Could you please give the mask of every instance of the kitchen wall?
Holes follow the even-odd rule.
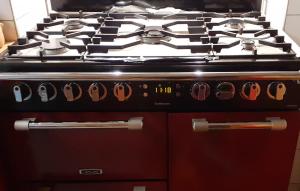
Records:
[[[6,41],[12,41],[16,40],[18,36],[25,36],[26,31],[30,30],[34,28],[37,22],[41,22],[43,17],[47,16],[47,11],[46,7],[45,0],[25,0],[27,1],[21,0],[0,0],[0,22],[4,23],[4,30]]]
[[[300,46],[300,1],[298,0],[289,0],[288,7],[288,9],[285,24],[285,30]]]

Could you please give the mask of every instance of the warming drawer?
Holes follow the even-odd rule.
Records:
[[[167,121],[166,114],[162,113],[11,113],[6,115],[5,126],[5,145],[7,145],[6,158],[9,163],[9,167],[14,177],[18,180],[50,181],[85,180],[147,180],[145,179],[157,180],[166,179],[167,175]]]
[[[195,191],[252,191],[256,190],[271,191],[282,191],[287,189],[292,168],[293,160],[300,128],[299,122],[300,112],[279,112],[267,113],[261,112],[249,113],[221,113],[186,113],[170,114],[169,119],[170,147],[170,191],[180,191],[184,190]]]

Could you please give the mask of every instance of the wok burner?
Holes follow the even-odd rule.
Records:
[[[142,41],[143,43],[150,44],[160,44],[162,40],[166,41],[170,41],[171,39],[170,37],[165,35],[162,31],[163,31],[163,29],[162,27],[152,26],[151,27],[147,27],[144,29],[144,33],[141,35]]]

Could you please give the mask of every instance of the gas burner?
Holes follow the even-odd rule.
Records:
[[[48,36],[50,37],[46,40],[44,40],[42,41],[41,50],[47,55],[57,55],[62,54],[67,52],[69,50],[64,46],[61,44],[65,43],[69,43],[69,42],[65,36],[55,35],[51,36]]]
[[[227,21],[229,22],[225,24],[225,26],[232,29],[236,29],[239,30],[245,28],[244,21],[239,19],[231,19]]]
[[[225,25],[225,27],[236,30],[244,30],[250,32],[254,32],[253,30],[247,29],[246,24],[255,25],[253,26],[261,27],[264,29],[269,29],[270,25],[270,22],[265,21],[265,17],[259,17],[259,18],[254,20],[241,18],[231,18],[220,21],[216,21],[212,20],[211,22],[206,22],[206,27],[207,25],[208,29],[213,29],[213,27]],[[261,30],[260,28],[259,30]]]
[[[75,38],[77,34],[69,34],[65,36],[60,34],[55,35],[51,35],[44,33],[40,31],[27,31],[27,38],[19,38],[15,44],[8,46],[8,53],[11,58],[30,59],[37,59],[43,61],[49,59],[57,59],[61,60],[68,59],[76,59],[80,58],[82,53],[86,51],[86,47],[84,43],[84,40]]]
[[[255,41],[250,39],[246,39],[248,40],[243,40],[242,42],[243,50],[247,50],[252,51],[256,50]]]
[[[161,27],[153,26],[149,26],[151,27],[147,27],[144,29],[144,33],[140,36],[142,37],[142,42],[148,44],[161,44],[159,43],[163,40],[166,41],[170,41],[171,39],[171,38],[163,33],[163,28]]]
[[[71,19],[73,20],[69,20],[65,21],[64,26],[65,24],[65,30],[69,31],[72,30],[77,30],[83,28],[84,26],[82,21],[77,19]]]

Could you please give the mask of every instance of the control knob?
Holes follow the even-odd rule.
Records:
[[[260,94],[261,92],[261,88],[259,84],[255,82],[248,82],[244,84],[242,88],[241,94],[242,98],[243,98],[250,101],[255,101]]]
[[[127,83],[117,83],[114,87],[113,91],[114,95],[117,99],[118,101],[122,102],[127,100],[131,97],[132,93],[132,91],[133,91],[131,86]]]
[[[29,85],[25,83],[18,83],[13,86],[13,92],[15,99],[15,101],[21,103],[19,102],[23,102],[29,100],[32,96],[32,91]]]
[[[274,100],[281,101],[283,100],[286,93],[287,89],[284,83],[280,82],[273,82],[269,84],[267,89],[267,93],[268,97]]]
[[[66,98],[68,102],[72,102],[77,100],[81,98],[82,94],[82,89],[79,84],[75,83],[71,82],[73,83],[69,83],[64,86],[63,91]]]
[[[229,82],[224,82],[220,83],[217,87],[216,93],[216,97],[220,100],[229,100],[233,98],[235,94],[235,88],[234,84],[233,84]]]
[[[195,83],[192,87],[191,91],[191,95],[193,98],[194,99],[200,101],[204,101],[209,97],[210,93],[210,86],[206,83],[201,82],[199,83]]]
[[[57,90],[55,86],[51,83],[43,83],[39,85],[38,90],[38,94],[40,97],[42,102],[48,102],[54,100],[57,96]]]
[[[93,102],[98,102],[106,98],[107,96],[107,88],[101,83],[95,83],[91,84],[88,90],[88,92]]]

